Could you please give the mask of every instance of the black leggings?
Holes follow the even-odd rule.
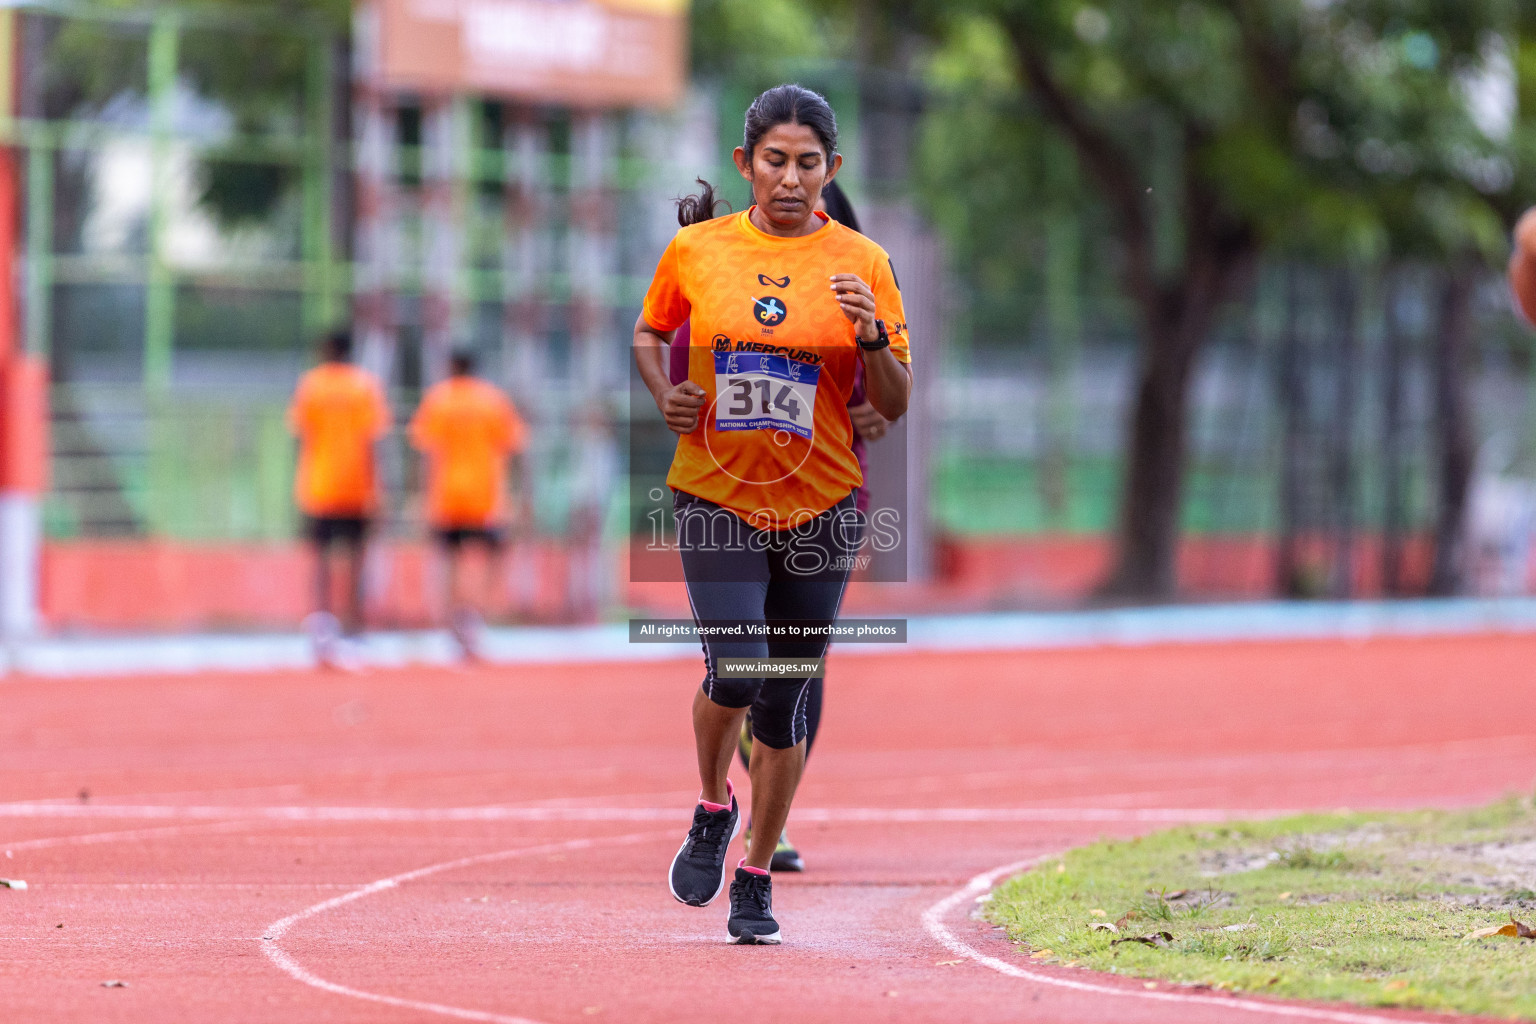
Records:
[[[693,617],[702,626],[750,626],[793,621],[804,626],[831,625],[836,619],[860,536],[852,495],[798,527],[780,531],[757,531],[727,509],[685,492],[678,492],[674,502],[679,546]],[[829,645],[825,632],[804,640],[768,639],[748,633],[702,637],[707,670],[701,689],[713,703],[727,708],[751,708],[753,739],[775,749],[787,749],[806,739],[810,677],[719,678],[716,671],[719,658],[823,658]]]
[[[805,755],[808,761],[817,738],[822,711],[825,683],[824,678],[812,678],[807,685],[805,699],[805,720],[806,724],[805,739]],[[750,747],[739,742],[737,750],[743,768],[750,769]],[[750,711],[744,728],[750,732],[751,726]]]
[[[817,738],[823,706],[825,678],[819,677],[810,680],[806,689],[804,714],[806,723],[805,741],[806,745],[806,757],[809,758]],[[743,767],[749,767],[747,750],[742,746],[739,750]],[[862,544],[862,529],[867,521],[861,514],[860,521],[860,533],[855,543],[856,548]],[[855,490],[854,494],[857,498],[859,492]]]

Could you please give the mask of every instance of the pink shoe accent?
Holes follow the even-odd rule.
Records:
[[[724,810],[728,810],[730,806],[729,800],[723,804],[718,804],[703,800],[701,795],[699,802],[709,813],[717,813]],[[726,782],[728,798],[734,797],[734,790],[732,784],[728,778]]]
[[[770,876],[770,871],[757,867],[746,865],[744,857],[738,862],[737,869],[744,870],[752,874],[763,876]]]

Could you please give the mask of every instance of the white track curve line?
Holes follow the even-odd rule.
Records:
[[[531,855],[585,849],[600,845],[626,845],[663,837],[675,837],[675,830],[626,834],[612,837],[587,838],[500,851],[466,857],[431,865],[378,880],[333,898],[315,904],[268,925],[259,941],[263,953],[284,973],[303,984],[331,993],[370,1002],[488,1024],[542,1024],[530,1019],[363,991],[320,978],[301,965],[279,945],[285,933],[295,924],[370,895],[398,887],[402,883],[450,870]]]
[[[1039,984],[1106,996],[1127,997],[1169,1003],[1203,1005],[1275,1016],[1334,1022],[1338,1024],[1404,1024],[1405,1018],[1400,1016],[1389,1017],[1367,1013],[1333,1010],[1237,997],[1224,997],[1126,988],[1088,981],[1081,981],[1011,963],[983,954],[956,936],[944,922],[957,906],[973,903],[976,897],[990,891],[999,880],[1022,872],[1061,854],[1053,853],[1007,864],[976,876],[964,887],[930,907],[921,915],[922,924],[931,937],[952,952],[1005,975]]]

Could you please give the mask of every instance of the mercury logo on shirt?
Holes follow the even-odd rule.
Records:
[[[716,334],[712,339],[711,346],[714,352],[759,352],[785,356],[790,359],[806,363],[821,364],[823,360],[819,354],[808,350],[773,345],[765,342],[734,340],[723,334]]]

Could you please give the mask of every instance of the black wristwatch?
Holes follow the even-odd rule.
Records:
[[[860,348],[868,352],[876,351],[889,347],[890,341],[884,321],[876,318],[874,322],[877,330],[877,339],[872,342],[866,342],[861,338],[857,338]]]

